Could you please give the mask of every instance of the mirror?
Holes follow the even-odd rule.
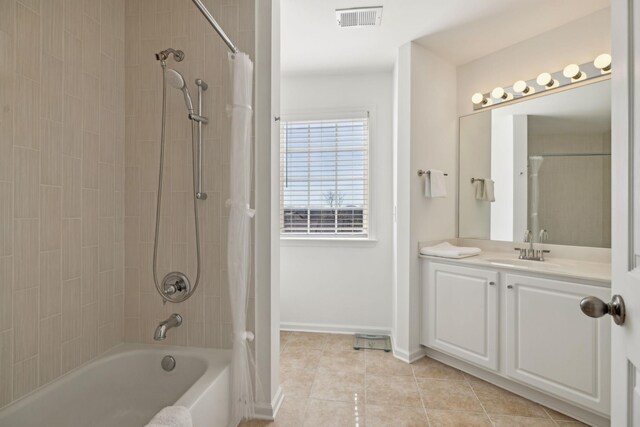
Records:
[[[597,247],[611,247],[611,100],[610,79],[499,107],[460,118],[458,237],[522,242],[525,230],[532,230],[534,241],[563,245]]]

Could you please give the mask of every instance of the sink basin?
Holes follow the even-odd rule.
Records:
[[[487,258],[486,261],[494,265],[499,266],[508,267],[531,268],[557,268],[561,267],[560,265],[552,262],[546,261],[539,261],[525,260],[509,258]]]

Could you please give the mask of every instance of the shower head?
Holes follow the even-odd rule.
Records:
[[[165,74],[166,80],[168,84],[177,89],[182,91],[184,96],[185,102],[189,113],[193,113],[193,106],[191,97],[185,81],[183,77],[180,73],[173,69],[169,68],[170,69],[166,69]]]
[[[166,75],[167,81],[171,86],[177,89],[181,90],[186,87],[185,81],[181,74],[175,70],[173,69],[167,69],[166,71]]]

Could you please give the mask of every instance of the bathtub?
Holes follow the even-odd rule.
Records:
[[[171,405],[181,405],[190,409],[194,427],[210,427],[227,426],[229,417],[229,368],[231,351],[184,347],[131,344],[121,344],[98,358],[74,370],[0,411],[0,427],[34,427],[38,426],[55,427],[142,427],[163,407]],[[169,373],[162,369],[161,360],[166,355],[172,355],[176,362],[175,369]]]

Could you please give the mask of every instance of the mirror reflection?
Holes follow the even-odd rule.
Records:
[[[610,80],[599,82],[474,114],[460,118],[459,187],[459,237],[508,241],[522,241],[526,231],[530,231],[534,241],[573,246],[611,247],[611,125]]]

